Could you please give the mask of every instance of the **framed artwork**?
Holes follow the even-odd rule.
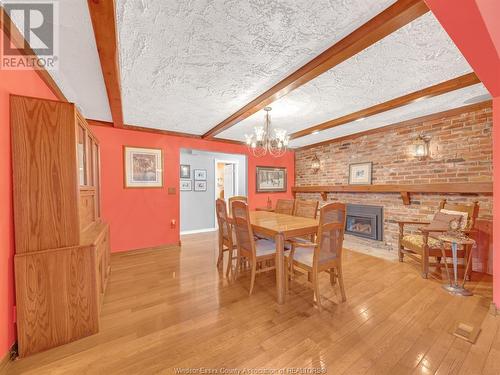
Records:
[[[195,169],[194,172],[194,180],[203,181],[205,181],[207,178],[207,170],[201,169]]]
[[[190,180],[180,180],[180,191],[191,191],[192,189],[192,181]]]
[[[180,167],[180,178],[183,179],[189,179],[190,177],[190,165],[185,165],[181,164]]]
[[[349,165],[349,184],[356,185],[368,185],[372,183],[372,162],[368,162],[364,163],[357,163]]]
[[[274,167],[256,166],[256,189],[257,193],[266,192],[287,192],[287,172],[286,168],[282,167]]]
[[[151,148],[144,148],[128,146],[123,146],[124,170],[124,188],[159,188],[163,187],[163,157],[161,149]]]
[[[195,180],[194,192],[195,191],[207,191],[207,182],[205,181],[197,181]]]

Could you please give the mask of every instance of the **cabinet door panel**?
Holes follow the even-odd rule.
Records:
[[[79,240],[78,193],[75,187],[77,180],[77,151],[74,143],[78,138],[75,125],[75,110],[72,104],[49,101],[11,95],[11,121],[14,210],[16,234],[16,253],[21,253],[76,245]]]

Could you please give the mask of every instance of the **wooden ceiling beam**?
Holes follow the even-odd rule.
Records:
[[[18,49],[19,53],[25,56],[37,56],[35,52],[34,52],[16,26],[11,20],[4,8],[0,4],[0,29],[4,31],[4,36],[8,38],[14,46]],[[62,91],[52,77],[45,68],[34,69],[35,72],[49,88],[58,100],[66,102],[68,101]]]
[[[122,129],[157,134],[194,139],[202,139],[200,135],[174,131],[143,127],[141,126],[124,124]],[[89,125],[94,126],[108,127],[113,128],[113,123],[106,121],[91,119],[85,119]],[[206,141],[210,141],[226,143],[242,145],[246,145],[244,142],[228,139],[219,138],[215,137],[215,138],[204,140]]]
[[[107,93],[109,104],[114,126],[121,128],[124,124],[122,107],[121,92],[121,84],[119,64],[119,56],[117,38],[117,28],[115,12],[115,0],[87,0],[92,23],[97,47],[102,71]]]
[[[265,92],[204,134],[202,138],[211,138],[262,109],[271,103],[353,56],[426,13],[429,9],[423,0],[398,0],[397,2],[379,14],[331,47]]]
[[[468,105],[416,118],[376,128],[339,137],[304,146],[292,149],[295,151],[299,151],[328,145],[332,143],[344,142],[350,140],[358,138],[362,136],[372,135],[383,132],[394,131],[398,129],[429,121],[437,120],[483,109],[492,107],[492,100],[485,100],[487,101]]]
[[[474,72],[472,72],[429,87],[376,105],[335,119],[327,121],[322,123],[296,132],[291,134],[290,138],[294,139],[312,134],[314,132],[322,131],[371,116],[387,111],[404,106],[422,99],[426,99],[476,84],[481,82]]]

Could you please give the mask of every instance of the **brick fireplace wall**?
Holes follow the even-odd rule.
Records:
[[[486,182],[492,181],[492,111],[491,107],[476,110],[434,120],[396,127],[374,133],[298,150],[295,155],[296,186],[348,184],[349,164],[361,162],[373,162],[372,184],[412,184]],[[370,240],[370,246],[383,246],[392,251],[397,250],[398,229],[397,220],[430,220],[435,212],[440,201],[445,198],[450,201],[465,202],[479,201],[480,207],[479,218],[486,220],[492,219],[492,195],[424,194],[411,194],[411,205],[404,205],[399,194],[351,193],[331,193],[327,197],[328,201],[335,201],[384,206],[384,240],[381,244]],[[421,161],[413,157],[410,152],[413,141],[421,133],[431,136],[429,160]],[[311,173],[311,162],[316,154],[322,163],[322,169],[316,174]],[[321,199],[320,194],[306,193],[298,193],[296,197]]]

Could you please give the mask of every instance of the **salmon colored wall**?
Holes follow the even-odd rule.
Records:
[[[493,299],[497,307],[500,308],[500,96],[493,99],[493,141],[494,189],[493,195],[494,199],[493,204],[493,264],[494,286],[494,297]]]
[[[14,94],[53,99],[57,99],[50,90],[34,71],[13,71],[0,69],[0,199],[0,361],[15,341],[15,329],[13,312],[14,300],[14,281],[13,272],[14,238],[12,195],[12,183],[9,110],[9,94]]]
[[[494,301],[497,307],[500,308],[500,171],[500,106],[500,22],[498,22],[498,14],[500,14],[500,0],[462,0],[458,1],[442,0],[425,0],[428,6],[467,60],[490,93],[494,97],[493,114],[493,142],[494,196],[493,233],[493,285]]]
[[[125,130],[106,127],[95,126],[91,127],[101,143],[102,213],[103,219],[109,223],[111,228],[111,251],[123,251],[169,244],[177,244],[180,238],[179,233],[180,203],[179,196],[179,178],[180,148],[187,148],[228,153],[248,154],[246,146],[222,142],[209,141],[129,130]],[[291,198],[291,187],[294,183],[294,153],[290,152],[280,158],[267,156],[262,158],[248,157],[248,187],[250,207],[266,206],[268,195],[274,203],[278,198]],[[164,187],[160,189],[127,189],[123,187],[123,145],[158,148],[163,149],[164,167]],[[255,171],[256,165],[288,167],[288,189],[287,193],[257,194]],[[170,196],[167,192],[168,187],[175,187],[176,193]],[[175,226],[171,226],[171,220],[175,220]]]

